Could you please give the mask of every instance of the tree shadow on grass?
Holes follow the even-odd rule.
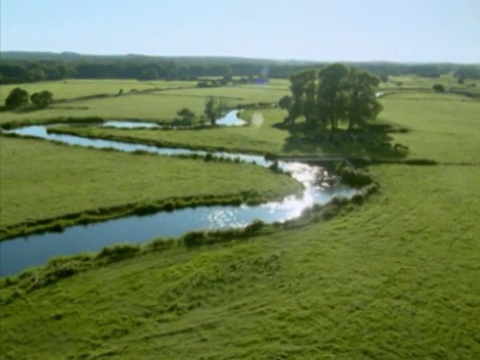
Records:
[[[364,129],[356,129],[352,130],[342,129],[337,129],[333,131],[327,130],[310,130],[306,128],[304,123],[297,123],[292,125],[286,126],[282,124],[275,124],[274,127],[281,128],[288,131],[291,135],[285,140],[283,151],[287,153],[310,154],[315,153],[319,155],[344,157],[350,159],[387,160],[400,160],[406,158],[408,154],[408,148],[400,144],[395,144],[391,132],[399,131],[389,126],[370,125]]]

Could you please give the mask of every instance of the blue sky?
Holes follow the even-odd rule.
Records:
[[[46,51],[58,52],[69,51],[90,54],[126,54],[131,53],[153,55],[234,56],[281,59],[302,59],[326,61],[362,61],[379,60],[413,62],[480,62],[480,0],[242,0],[1,0],[1,50]]]

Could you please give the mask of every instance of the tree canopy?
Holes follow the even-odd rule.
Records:
[[[27,91],[18,87],[12,90],[9,94],[5,101],[5,106],[8,108],[13,109],[28,105],[29,100],[29,96]]]
[[[215,125],[215,121],[222,116],[226,109],[226,106],[223,100],[224,99],[214,98],[216,97],[212,97],[206,102],[205,107],[204,114],[206,118],[210,121],[211,125]]]
[[[3,52],[0,61],[0,83],[4,84],[66,79],[66,78],[91,79],[115,78],[148,80],[163,79],[193,80],[204,77],[223,77],[219,82],[232,82],[232,76],[240,77],[285,78],[296,72],[310,68],[324,65],[324,63],[236,58],[216,57],[162,57],[129,55],[123,56],[104,56],[84,55],[68,53],[58,54],[53,53],[11,52]],[[480,69],[479,65],[445,64],[406,64],[379,62],[354,63],[354,65],[383,78],[387,76],[414,75],[435,78],[441,74],[454,73],[458,78],[479,78]]]
[[[194,121],[196,116],[194,112],[186,107],[182,109],[178,111],[177,110],[177,114],[180,118],[180,121],[185,124],[188,125],[189,125]]]
[[[311,69],[300,72],[290,76],[292,97],[285,97],[280,100],[280,107],[288,110],[288,115],[284,121],[288,124],[292,124],[298,117],[303,116],[308,128],[324,129],[330,126],[331,131],[338,128],[340,122],[346,122],[349,129],[356,127],[363,127],[368,120],[374,120],[383,108],[376,98],[376,90],[379,84],[379,79],[368,72],[354,67],[347,68],[344,64],[335,63],[322,68],[318,71]]]
[[[37,92],[31,95],[30,99],[32,103],[33,104],[41,108],[46,108],[52,103],[53,99],[53,94],[49,91],[46,90],[41,92]]]

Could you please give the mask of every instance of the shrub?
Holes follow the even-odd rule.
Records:
[[[338,196],[334,196],[330,202],[332,205],[337,206],[342,206],[348,203],[348,199],[344,197]]]
[[[332,218],[338,214],[339,210],[339,208],[338,207],[328,206],[322,211],[321,216],[321,218],[325,220],[328,220]]]
[[[176,205],[174,200],[171,200],[164,203],[163,208],[165,211],[170,212],[174,210]]]
[[[370,184],[374,181],[373,180],[370,175],[363,171],[359,170],[355,170],[351,168],[347,167],[342,167],[339,172],[339,175],[343,183],[349,186],[351,186],[356,188],[360,188]]]
[[[278,172],[279,170],[279,166],[278,161],[274,161],[269,167],[270,170],[274,172]]]
[[[32,95],[31,95],[30,99],[32,103],[33,104],[40,108],[46,108],[52,103],[53,99],[53,94],[50,92],[45,90],[41,92],[37,92]]]
[[[405,161],[406,164],[413,165],[435,165],[439,164],[434,160],[426,159],[409,159]]]
[[[196,231],[198,232],[190,232],[184,235],[183,237],[183,241],[184,243],[188,248],[202,245],[207,240],[207,236],[205,232],[200,232]]]
[[[29,96],[27,91],[18,87],[12,90],[9,94],[5,101],[5,106],[10,109],[13,109],[28,105],[29,100]]]
[[[158,238],[148,243],[146,247],[151,250],[154,251],[161,251],[167,249],[171,247],[175,244],[175,240],[170,238],[168,239],[160,238]]]
[[[213,154],[209,152],[204,156],[204,161],[207,162],[212,161],[213,159]]]
[[[439,84],[434,84],[432,87],[433,91],[437,92],[438,93],[444,93],[445,91],[445,89],[443,85]]]
[[[365,200],[365,195],[364,197],[363,193],[358,193],[354,195],[351,200],[352,202],[353,203],[359,205],[363,204],[363,203]]]
[[[253,234],[258,232],[259,231],[264,227],[265,223],[260,220],[256,219],[258,220],[255,220],[250,224],[246,226],[245,231],[246,234]]]
[[[379,184],[377,183],[372,183],[372,184],[365,186],[362,190],[363,194],[364,192],[365,197],[367,197],[372,194],[379,190]]]
[[[273,161],[277,160],[278,156],[272,153],[267,152],[267,153],[264,154],[264,159],[268,161]]]
[[[155,213],[159,211],[158,207],[152,204],[145,204],[147,205],[142,205],[135,209],[134,213],[141,216]]]
[[[116,245],[109,247],[104,247],[101,252],[97,255],[96,259],[103,259],[114,262],[133,257],[140,252],[140,248],[136,245],[120,244],[121,245]]]

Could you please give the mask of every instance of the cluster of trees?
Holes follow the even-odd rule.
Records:
[[[267,78],[260,76],[247,76],[249,77],[244,76],[237,79],[234,79],[232,75],[224,75],[223,78],[215,80],[202,80],[197,83],[197,87],[202,88],[216,87],[223,86],[230,84],[235,85],[258,84],[263,84],[269,82]]]
[[[459,83],[463,83],[467,79],[471,79],[475,80],[480,79],[480,66],[477,66],[471,65],[469,66],[465,66],[455,71],[454,75],[458,80]]]
[[[445,91],[445,87],[441,84],[435,84],[432,86],[432,90],[438,93],[444,93]]]
[[[339,62],[322,68],[318,71],[314,69],[305,70],[290,76],[291,84],[290,88],[292,95],[283,97],[279,102],[279,106],[289,112],[285,120],[285,124],[293,124],[297,118],[303,116],[308,129],[326,129],[329,125],[331,130],[338,128],[340,122],[347,122],[349,130],[355,127],[363,127],[367,122],[376,118],[383,108],[376,98],[376,91],[380,80],[369,72],[353,67],[347,67]]]
[[[106,79],[111,78],[145,80],[197,80],[202,77],[223,77],[221,81],[232,82],[232,75],[245,77],[244,81],[257,76],[261,76],[263,65],[241,64],[219,64],[213,63],[202,65],[183,65],[168,61],[150,62],[140,62],[120,61],[113,63],[95,63],[71,62],[63,63],[43,61],[34,63],[28,62],[0,62],[0,84],[36,82],[40,81],[65,79],[69,78],[80,79]],[[289,73],[276,71],[276,75],[286,77]]]
[[[210,122],[212,126],[215,125],[215,121],[223,115],[226,110],[226,105],[223,99],[215,98],[216,97],[211,97],[206,103],[205,107],[204,114],[206,118]]]
[[[28,53],[2,52],[2,58],[0,62],[0,83],[6,84],[65,79],[69,78],[90,79],[117,78],[147,80],[165,79],[170,80],[195,80],[201,77],[229,77],[233,76],[250,77],[288,78],[292,74],[296,72],[325,64],[314,62],[281,61],[254,59],[211,57],[155,57],[135,55],[115,56],[93,56],[65,53],[60,54],[40,53]],[[461,79],[472,78],[480,75],[480,67],[476,65],[471,66],[455,64],[404,64],[381,62],[372,62],[368,63],[354,63],[350,64],[370,72],[385,79],[389,76],[408,75],[414,75],[434,78],[447,73],[455,73]]]
[[[214,97],[210,97],[205,104],[204,113],[201,115],[200,120],[202,122],[208,121],[212,126],[215,125],[216,120],[225,114],[227,107],[223,99]],[[186,125],[191,125],[197,119],[197,115],[193,111],[188,108],[183,108],[176,113],[178,117],[177,122]]]
[[[45,90],[40,92],[33,93],[30,97],[27,91],[21,88],[17,87],[12,90],[7,97],[5,101],[5,107],[8,109],[15,109],[29,105],[29,100],[34,105],[39,108],[46,108],[52,103],[53,99],[53,94],[49,91]]]

